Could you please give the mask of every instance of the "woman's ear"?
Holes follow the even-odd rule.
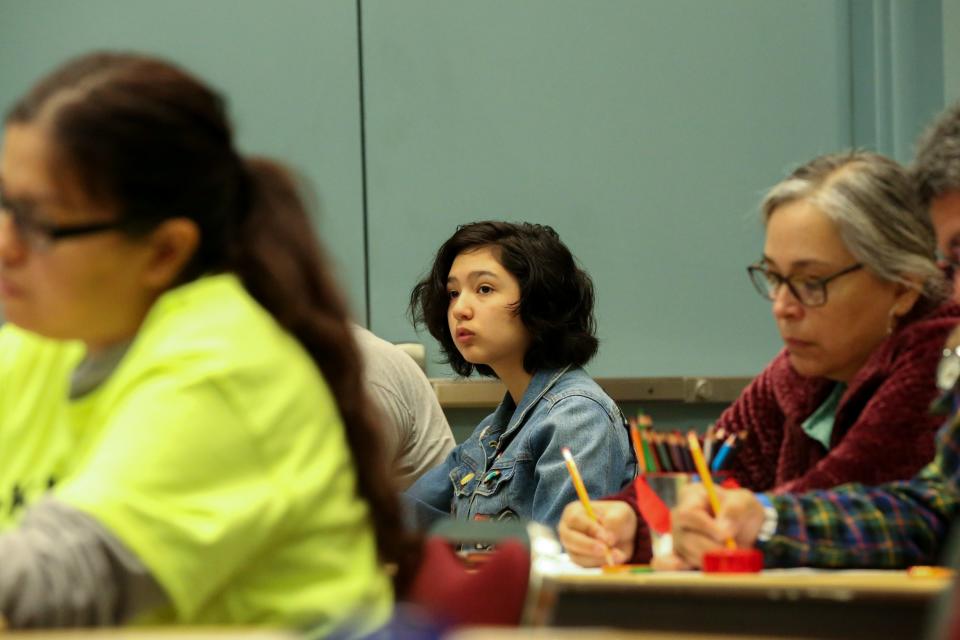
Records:
[[[891,314],[897,318],[901,318],[909,313],[913,308],[919,299],[923,288],[923,283],[921,279],[915,276],[908,276],[907,279],[910,284],[896,283],[896,296],[893,308],[891,310]]]
[[[161,291],[168,289],[174,285],[187,264],[197,251],[200,240],[200,230],[195,222],[186,218],[172,218],[166,220],[151,232],[146,241],[150,249],[150,253],[144,273],[144,284],[149,288]]]

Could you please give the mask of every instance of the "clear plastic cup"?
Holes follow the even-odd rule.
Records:
[[[658,472],[645,474],[646,481],[652,490],[665,504],[671,510],[677,505],[683,487],[692,482],[700,482],[699,477],[696,473],[682,472]],[[672,537],[670,533],[661,534],[650,529],[653,556],[661,557],[672,554]],[[719,486],[727,476],[726,472],[721,472],[713,476],[715,484]]]

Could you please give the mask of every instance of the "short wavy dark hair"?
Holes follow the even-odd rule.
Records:
[[[458,375],[467,377],[475,370],[482,375],[496,376],[488,365],[468,363],[459,352],[449,331],[447,278],[455,258],[463,252],[485,247],[495,247],[500,263],[519,282],[520,296],[517,312],[530,334],[531,342],[522,363],[529,374],[542,369],[585,365],[597,352],[596,323],[593,311],[595,295],[592,279],[578,264],[554,229],[546,225],[497,221],[482,221],[459,226],[456,231],[439,249],[430,271],[411,291],[409,313],[415,325],[424,326],[440,344],[445,360]]]

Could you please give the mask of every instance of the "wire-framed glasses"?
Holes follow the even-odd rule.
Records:
[[[953,278],[960,268],[960,246],[956,245],[951,245],[947,254],[938,250],[936,255],[937,259],[937,263],[948,280]]]

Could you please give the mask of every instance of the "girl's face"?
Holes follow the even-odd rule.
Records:
[[[490,366],[502,378],[504,370],[523,366],[523,360],[530,343],[530,336],[517,311],[520,297],[519,282],[499,262],[492,247],[483,246],[460,253],[455,259],[448,274],[447,287],[449,296],[448,321],[451,335],[460,353],[467,362]]]
[[[826,286],[826,303],[822,306],[803,306],[786,285],[780,285],[774,295],[772,311],[793,366],[802,376],[822,376],[847,383],[856,374],[877,346],[887,337],[897,317],[906,314],[917,300],[918,292],[902,285],[882,280],[865,267],[832,279]],[[768,219],[763,261],[770,272],[799,281],[824,278],[855,265],[857,261],[843,243],[836,225],[819,209],[802,200],[782,205]]]
[[[156,293],[143,280],[153,257],[146,243],[134,241],[113,228],[55,240],[49,234],[49,230],[112,222],[115,217],[110,210],[93,204],[77,189],[70,188],[70,181],[54,173],[53,148],[46,131],[37,124],[14,124],[7,127],[0,152],[0,304],[6,318],[18,326],[50,338],[83,340],[92,350],[128,339],[134,335]]]

